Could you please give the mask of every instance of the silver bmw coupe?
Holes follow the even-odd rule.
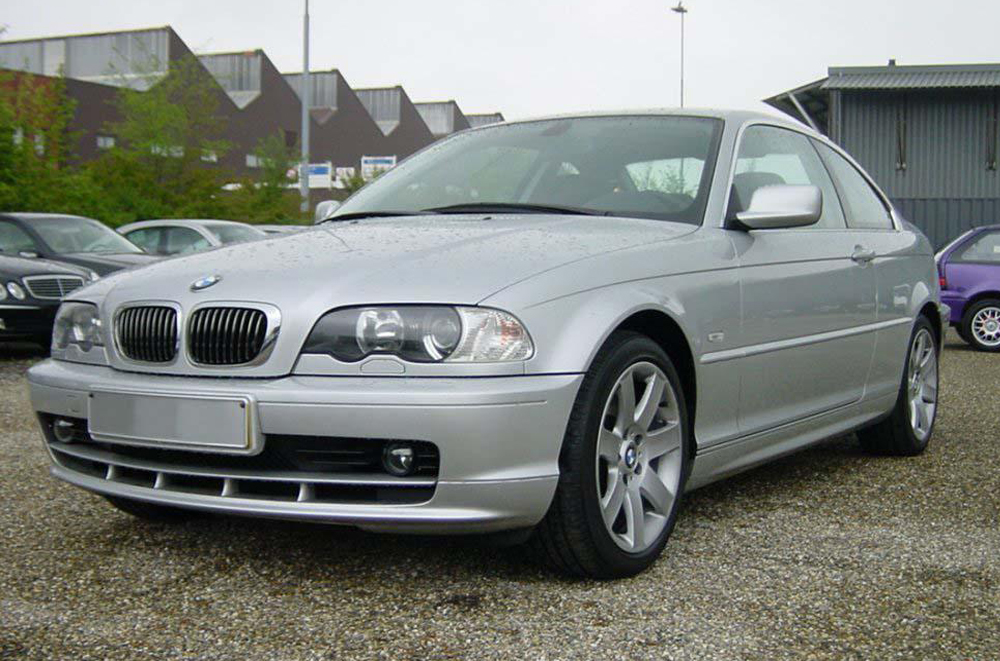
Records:
[[[849,156],[821,135],[773,117],[740,112],[658,111],[557,117],[463,131],[415,155],[351,197],[332,217],[312,230],[163,262],[106,278],[71,294],[58,313],[50,359],[29,370],[30,389],[56,477],[106,497],[116,507],[143,518],[178,519],[197,511],[312,520],[388,532],[509,533],[563,572],[594,577],[626,577],[651,565],[665,547],[684,492],[852,430],[868,451],[912,456],[926,449],[935,421],[943,314],[931,245],[894,212],[887,198]]]

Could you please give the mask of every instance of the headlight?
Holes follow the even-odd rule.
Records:
[[[6,290],[11,296],[17,300],[23,300],[27,297],[25,291],[17,282],[8,282],[6,286]]]
[[[0,282],[0,301],[6,300],[8,298],[8,294],[6,289],[2,284],[2,282]]]
[[[525,360],[533,356],[533,345],[527,332],[518,320],[506,312],[484,308],[410,305],[404,306],[353,308],[334,311],[323,316],[314,327],[302,350],[305,354],[328,354],[341,361],[354,363],[372,354],[393,355],[412,362],[500,362]]]
[[[69,302],[61,305],[54,321],[52,351],[62,351],[72,344],[78,345],[83,351],[88,351],[95,346],[103,346],[103,341],[101,335],[101,323],[97,308],[94,304]]]

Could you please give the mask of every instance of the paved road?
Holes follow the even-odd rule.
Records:
[[[628,581],[600,583],[561,580],[537,568],[514,552],[465,541],[371,535],[340,528],[243,519],[207,518],[174,527],[138,522],[112,509],[100,499],[48,478],[44,454],[27,403],[23,373],[38,357],[23,349],[0,345],[0,421],[0,658],[437,659],[528,658],[535,659],[998,658],[1000,639],[1000,357],[974,353],[952,338],[944,356],[941,413],[931,450],[915,459],[872,458],[861,454],[849,436],[689,495],[665,556],[649,572]]]

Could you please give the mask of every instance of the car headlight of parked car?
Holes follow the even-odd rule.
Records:
[[[101,324],[97,306],[87,303],[68,302],[61,305],[54,321],[52,351],[62,351],[71,345],[77,345],[85,352],[96,346],[103,346],[103,340],[101,334]]]
[[[351,308],[333,311],[320,318],[303,347],[302,354],[327,354],[342,362],[356,362],[372,355],[391,355],[413,362],[502,362],[526,360],[533,355],[534,349],[531,339],[523,325],[511,314],[496,309],[469,307],[403,305]]]
[[[26,293],[23,287],[16,282],[11,281],[6,284],[6,291],[3,298],[6,298],[6,292],[15,299],[20,301],[26,299]]]

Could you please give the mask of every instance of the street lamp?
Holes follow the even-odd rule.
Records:
[[[680,107],[684,108],[684,21],[685,15],[689,10],[683,6],[683,0],[679,0],[678,5],[670,10],[680,15],[681,23],[681,27],[680,32],[681,36],[680,43]]]
[[[301,147],[301,159],[299,179],[301,200],[300,210],[303,214],[309,211],[309,112],[311,103],[310,98],[309,38],[309,1],[305,0],[303,31],[303,70],[301,78]]]

